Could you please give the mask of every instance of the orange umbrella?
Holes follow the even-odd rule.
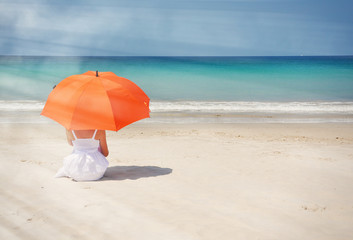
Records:
[[[118,76],[111,72],[97,72],[89,71],[79,75],[74,75],[64,79],[55,87],[49,95],[41,114],[56,121],[68,129],[79,130],[97,129],[117,131],[127,125],[139,120],[149,117],[149,97],[136,84],[129,80]]]

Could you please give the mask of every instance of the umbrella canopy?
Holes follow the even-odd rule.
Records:
[[[142,89],[130,80],[118,76],[111,72],[97,72],[89,71],[79,75],[74,75],[64,79],[55,87],[49,95],[41,114],[56,121],[68,129],[75,130],[86,130],[91,129],[110,130],[117,131],[127,125],[139,120],[149,117],[149,99]]]

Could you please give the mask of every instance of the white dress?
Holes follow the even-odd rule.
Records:
[[[78,139],[73,130],[72,132],[75,138],[73,142],[73,152],[68,156],[64,158],[63,162],[63,166],[57,173],[54,177],[68,177],[72,178],[77,181],[90,181],[97,180],[102,178],[109,164],[107,160],[104,156],[99,150],[99,140],[94,139],[97,131],[96,129],[92,138],[84,139]]]

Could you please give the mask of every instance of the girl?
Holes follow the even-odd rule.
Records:
[[[104,130],[66,130],[67,140],[69,144],[73,146],[73,152],[69,156],[65,157],[63,162],[63,166],[57,173],[54,177],[70,177],[77,181],[88,181],[97,180],[102,178],[109,164],[106,158],[109,153],[106,138],[106,134]]]

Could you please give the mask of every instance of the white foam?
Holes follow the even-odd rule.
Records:
[[[0,100],[0,111],[40,111],[42,110],[44,106],[44,102],[42,101],[27,100],[15,101]]]
[[[294,114],[298,113],[303,114],[353,114],[353,102],[218,102],[196,101],[184,101],[174,102],[152,101],[150,107],[152,112],[188,112],[211,113],[281,113]]]
[[[151,112],[160,113],[172,112],[189,113],[195,112],[198,113],[235,113],[262,113],[295,114],[353,114],[353,102],[239,102],[241,101],[233,102],[230,101],[226,102],[196,101],[151,101],[150,106]],[[45,102],[41,101],[27,100],[16,101],[0,100],[0,111],[40,111],[43,109]]]

